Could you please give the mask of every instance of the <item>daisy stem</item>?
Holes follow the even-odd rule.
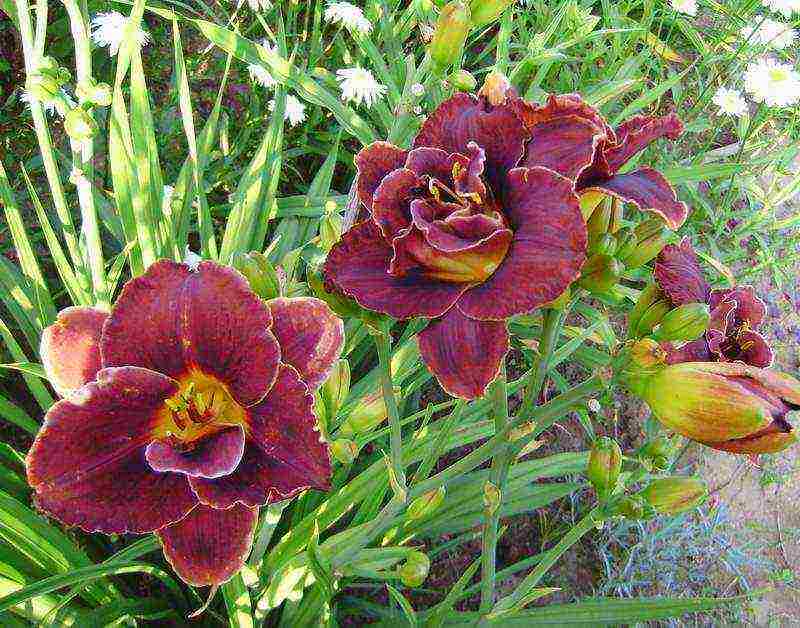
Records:
[[[483,529],[482,550],[481,611],[488,611],[493,602],[496,574],[496,551],[501,504],[511,458],[511,449],[508,442],[510,433],[507,429],[509,422],[505,358],[501,363],[499,375],[492,386],[491,394],[496,434],[502,434],[504,441],[492,460],[490,471],[488,489],[493,492],[496,490],[497,501],[486,501],[485,521]]]
[[[530,416],[536,404],[536,400],[541,392],[561,330],[566,310],[552,308],[545,310],[543,317],[543,327],[538,349],[539,355],[535,368],[531,370],[530,378],[526,388],[522,404],[517,416],[524,417]]]
[[[390,428],[390,453],[391,467],[397,483],[402,492],[406,492],[406,484],[402,454],[402,430],[397,403],[393,388],[390,358],[390,337],[387,332],[376,334],[375,340],[379,361],[383,396],[386,407]]]

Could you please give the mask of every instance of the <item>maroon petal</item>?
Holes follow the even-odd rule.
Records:
[[[761,368],[766,368],[772,365],[774,357],[772,350],[763,336],[759,332],[747,329],[740,332],[736,338],[739,351],[738,355],[738,359],[749,365]]]
[[[88,531],[111,533],[147,533],[180,519],[197,503],[183,474],[155,473],[145,461],[144,450],[150,440],[165,400],[177,391],[177,382],[165,376],[136,366],[100,370],[96,379],[50,409],[27,457],[28,480],[36,493],[36,502],[40,507],[68,525],[76,525]]]
[[[526,153],[521,165],[532,167],[543,166],[551,169],[569,178],[576,179],[593,162],[594,156],[603,137],[602,131],[589,121],[573,116],[550,119],[537,125],[527,146]]]
[[[415,173],[408,169],[402,168],[389,173],[382,181],[375,193],[372,208],[372,217],[375,223],[379,226],[384,237],[389,242],[407,229],[411,222],[410,206],[413,200],[419,197],[424,190],[424,183]]]
[[[464,93],[459,93],[444,102],[428,117],[414,141],[415,148],[424,146],[438,148],[450,153],[467,154],[468,144],[473,141],[485,151],[487,177],[495,188],[499,190],[504,174],[518,163],[522,156],[525,142],[529,136],[522,123],[509,107],[502,105],[494,107],[488,106],[486,102]]]
[[[382,179],[392,171],[401,168],[406,158],[407,152],[387,142],[379,141],[365,147],[356,155],[355,162],[357,170],[357,191],[359,199],[368,210],[372,210],[372,198]]]
[[[431,318],[440,316],[454,304],[467,285],[428,280],[415,272],[399,279],[387,273],[394,252],[383,238],[377,226],[371,221],[365,221],[352,227],[331,250],[324,266],[326,281],[332,288],[356,300],[362,307],[401,319],[419,316]]]
[[[186,373],[188,368],[185,360],[179,331],[180,299],[184,284],[191,272],[188,266],[167,260],[161,260],[151,265],[145,274],[128,282],[122,291],[104,327],[101,340],[101,354],[104,367],[123,366],[137,366],[150,369],[177,378]]]
[[[178,472],[194,477],[215,478],[228,475],[234,471],[242,458],[245,444],[244,430],[240,427],[236,426],[221,430],[199,441],[193,449],[186,451],[176,442],[170,438],[154,441],[148,445],[145,451],[146,460],[156,472]]]
[[[258,509],[239,506],[226,510],[219,510],[199,505],[183,519],[157,532],[162,544],[165,557],[182,580],[193,586],[219,585],[227,581],[239,571],[251,549],[258,516]]]
[[[662,343],[662,347],[666,353],[666,358],[665,360],[667,364],[674,364],[686,362],[702,362],[715,361],[710,351],[707,340],[703,337],[699,339],[686,343],[681,346],[676,348],[667,343]]]
[[[48,380],[59,395],[65,396],[93,379],[101,367],[100,340],[103,325],[108,317],[108,313],[89,307],[69,307],[59,312],[55,323],[49,326],[43,331],[40,348],[40,355]]]
[[[585,258],[587,232],[572,181],[545,168],[516,168],[509,173],[505,193],[504,210],[514,232],[514,237],[507,255],[495,273],[484,283],[470,289],[460,298],[458,306],[468,316],[483,320],[501,320],[517,314],[530,311],[558,297],[577,277]]]
[[[272,322],[270,311],[261,299],[251,291],[247,280],[235,270],[210,262],[202,262],[197,271],[189,276],[185,283],[181,333],[184,352],[188,361],[205,373],[213,376],[227,385],[234,399],[242,405],[252,405],[265,397],[276,377],[280,358],[280,347],[270,329]]]
[[[683,125],[674,112],[662,117],[637,116],[623,123],[616,129],[617,139],[617,144],[606,149],[605,156],[611,170],[615,172],[631,159],[634,155],[642,150],[654,141],[662,137],[666,137],[672,140],[677,139],[683,131]]]
[[[444,182],[449,182],[452,178],[452,173],[454,161],[454,156],[442,149],[423,146],[409,151],[405,164],[405,168],[420,176],[426,175]]]
[[[324,302],[316,298],[300,297],[274,299],[268,302],[273,318],[273,331],[280,345],[282,362],[293,366],[310,389],[314,389],[327,379],[333,365],[340,356],[344,340],[344,330],[342,320],[336,316]]]
[[[483,395],[487,387],[497,376],[502,360],[510,347],[505,321],[477,321],[466,316],[454,307],[444,317],[434,320],[419,335],[420,354],[445,391],[452,396],[467,399],[474,399]]]
[[[610,194],[624,201],[633,203],[642,211],[647,211],[655,213],[662,217],[670,229],[678,229],[684,222],[688,214],[688,208],[685,203],[678,201],[676,193],[674,189],[662,174],[650,168],[643,168],[630,173],[616,175],[610,179],[593,182],[581,187],[581,191],[590,190],[596,190]]]
[[[691,303],[708,303],[710,287],[704,276],[696,255],[689,239],[685,237],[679,245],[668,245],[664,247],[658,257],[655,266],[654,275],[661,289],[675,306]]]
[[[283,365],[272,389],[262,402],[248,410],[247,444],[243,458],[237,470],[230,475],[213,480],[193,478],[189,481],[201,502],[219,508],[226,508],[236,503],[254,506],[288,498],[307,488],[329,489],[330,463],[326,447],[316,429],[316,421],[313,411],[313,397],[292,367]]]
[[[550,94],[545,105],[539,105],[517,98],[510,101],[510,106],[532,136],[536,134],[536,127],[543,123],[557,118],[570,117],[577,117],[591,124],[601,130],[605,140],[612,144],[616,144],[616,135],[603,116],[598,110],[587,103],[576,93],[558,94]]]
[[[716,290],[711,293],[709,300],[710,308],[715,308],[722,302],[732,302],[736,304],[732,324],[737,327],[746,323],[752,327],[760,326],[766,315],[766,306],[762,299],[758,297],[753,286],[739,286],[735,288],[723,290]]]

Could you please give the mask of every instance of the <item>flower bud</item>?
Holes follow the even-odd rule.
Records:
[[[631,227],[625,227],[616,234],[618,244],[615,256],[621,260],[629,256],[634,250],[638,242],[635,232]]]
[[[477,86],[477,81],[472,74],[465,70],[461,69],[451,74],[448,78],[449,81],[452,86],[459,91],[466,92],[473,92]]]
[[[103,107],[109,106],[112,101],[112,94],[111,87],[106,83],[98,83],[92,77],[80,82],[76,87],[75,93],[80,102],[88,102],[96,106]]]
[[[798,441],[798,435],[789,420],[790,413],[800,410],[800,382],[788,375],[739,363],[703,362],[687,362],[670,365],[656,371],[633,391],[645,400],[656,418],[669,429],[712,448],[735,453],[754,454],[779,452]]]
[[[607,437],[601,437],[595,441],[590,453],[586,471],[587,477],[595,489],[600,500],[605,500],[612,493],[618,482],[622,466],[622,452],[616,441]]]
[[[499,18],[502,13],[514,0],[471,0],[470,4],[471,18],[472,22],[475,27],[482,27]]]
[[[358,453],[358,447],[356,443],[349,439],[343,438],[339,438],[330,444],[330,450],[333,457],[342,464],[349,465],[354,461]]]
[[[493,106],[498,106],[504,103],[511,89],[511,85],[507,76],[497,70],[493,70],[486,75],[484,83],[479,92],[479,95],[485,97]]]
[[[428,575],[430,568],[430,560],[425,554],[419,551],[412,551],[407,557],[403,565],[399,567],[398,572],[401,582],[406,586],[412,588],[418,587],[424,582]]]
[[[637,245],[630,254],[620,260],[624,263],[627,268],[637,268],[647,263],[656,257],[666,244],[669,232],[660,218],[653,218],[637,226],[635,230],[637,241]]]
[[[388,416],[384,399],[380,387],[365,395],[352,410],[348,416],[345,423],[346,427],[356,434],[368,432],[383,422]],[[400,393],[400,387],[395,387],[394,392],[396,396]]]
[[[608,233],[604,233],[595,240],[589,243],[588,254],[597,254],[612,257],[614,256],[617,248],[617,240],[614,235]]]
[[[637,324],[635,329],[631,335],[633,337],[642,337],[650,334],[657,325],[659,325],[668,312],[672,309],[671,303],[667,299],[662,299],[650,305],[642,314]]]
[[[430,56],[435,68],[440,71],[452,65],[460,59],[471,25],[469,8],[460,0],[453,0],[442,8],[429,49]]]
[[[666,436],[660,436],[644,444],[639,451],[639,456],[647,458],[670,458],[674,453],[676,449],[676,442],[675,438]]]
[[[670,304],[656,283],[651,283],[641,291],[636,303],[628,316],[628,338],[637,338],[649,333],[652,327],[644,334],[639,331],[641,321],[647,311],[655,304],[659,302],[663,303],[665,308],[670,308]],[[665,309],[661,316],[666,313]],[[659,319],[655,324],[661,320]]]
[[[654,480],[639,494],[646,503],[654,508],[658,514],[673,515],[693,509],[702,504],[708,496],[708,489],[703,481],[693,478],[672,477]]]
[[[419,364],[420,354],[417,340],[412,338],[400,346],[393,354],[390,361],[390,365],[392,377],[396,378],[405,374],[408,369]]]
[[[619,261],[612,257],[607,255],[595,254],[588,259],[581,272],[581,276],[578,283],[582,287],[596,294],[601,294],[606,292],[616,284],[624,271],[624,267]]]
[[[64,127],[69,137],[76,142],[84,142],[92,139],[98,132],[98,126],[89,112],[79,106],[67,112],[64,121]]]
[[[610,516],[620,516],[627,519],[636,520],[647,518],[648,510],[644,501],[640,496],[624,496],[616,501],[609,510]]]
[[[323,218],[320,225],[319,240],[319,244],[321,249],[327,252],[341,239],[343,224],[342,217],[336,211],[331,212],[327,212]]]
[[[502,498],[502,495],[500,489],[490,481],[485,481],[483,489],[483,500],[487,515],[492,516],[500,506]]]
[[[320,388],[320,395],[324,404],[327,416],[331,419],[335,417],[348,395],[350,386],[350,369],[348,360],[338,360],[334,365],[329,376]]]
[[[632,345],[629,353],[632,365],[639,369],[650,369],[664,363],[666,358],[666,353],[657,342],[649,338],[645,338],[637,341]]]
[[[407,510],[406,515],[409,520],[418,520],[429,516],[438,509],[445,497],[446,492],[444,486],[440,486],[438,489],[434,489],[425,493],[412,501],[409,505]]]
[[[611,219],[612,205],[612,199],[609,197],[603,197],[601,201],[595,208],[591,214],[587,222],[587,229],[589,241],[595,241],[604,234],[608,232]]]
[[[43,56],[40,60],[37,69],[40,72],[47,73],[51,74],[55,76],[59,70],[59,65],[57,61],[52,57],[48,56]]]
[[[254,250],[249,253],[236,255],[234,259],[234,267],[242,273],[248,281],[253,292],[265,300],[276,298],[281,295],[280,282],[276,270],[269,260],[261,253]]]
[[[584,220],[588,222],[593,213],[598,206],[607,196],[603,193],[595,190],[591,190],[586,192],[581,193],[579,200],[581,210]]]
[[[709,306],[704,303],[689,303],[680,306],[666,313],[653,332],[654,337],[660,341],[689,341],[694,340],[707,331],[710,320],[710,313]]]

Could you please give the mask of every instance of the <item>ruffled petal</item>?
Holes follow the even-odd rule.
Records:
[[[509,105],[522,122],[531,135],[535,135],[537,126],[543,123],[554,119],[573,116],[590,123],[602,132],[603,139],[612,144],[616,144],[616,135],[603,116],[597,109],[585,102],[579,94],[575,93],[549,95],[546,104],[538,105],[519,98],[510,99]]]
[[[497,377],[502,360],[510,347],[505,321],[477,321],[466,316],[454,307],[444,317],[434,320],[419,335],[420,354],[445,391],[452,396],[467,399],[474,399],[482,396],[490,383]]]
[[[239,425],[221,430],[200,440],[193,449],[186,451],[177,443],[170,439],[162,439],[154,441],[148,445],[145,451],[146,460],[156,472],[177,472],[194,477],[215,478],[228,475],[234,471],[242,458],[245,444],[244,430]]]
[[[587,232],[572,181],[548,169],[537,167],[513,169],[509,174],[504,199],[504,210],[514,232],[514,237],[507,255],[497,270],[487,281],[468,290],[459,300],[458,307],[468,316],[483,320],[501,320],[517,314],[530,311],[558,297],[577,277],[585,259]]]
[[[766,368],[772,365],[774,358],[773,352],[766,340],[759,332],[747,329],[742,331],[737,335],[736,342],[738,349],[738,359],[749,365],[761,368]]]
[[[685,237],[679,245],[668,245],[663,248],[656,261],[654,275],[661,289],[675,306],[691,303],[708,303],[710,287],[704,276],[696,255],[689,239]]]
[[[542,122],[536,126],[531,139],[526,148],[526,154],[520,164],[528,167],[543,166],[555,171],[574,180],[593,162],[594,156],[603,137],[602,131],[592,123],[576,116],[565,116]]]
[[[375,223],[379,226],[384,238],[389,241],[406,231],[411,222],[410,206],[413,200],[423,195],[426,189],[423,181],[411,170],[404,168],[400,168],[387,175],[382,181],[375,193],[372,208],[372,217]]]
[[[219,508],[227,508],[236,503],[255,506],[288,498],[308,488],[328,490],[331,470],[327,449],[316,429],[316,421],[313,411],[313,398],[293,367],[282,365],[278,378],[269,394],[262,402],[248,410],[247,443],[242,461],[236,471],[228,476],[212,480],[191,478],[191,485],[202,503]]]
[[[605,158],[612,171],[616,172],[636,154],[661,137],[666,137],[671,140],[677,139],[683,133],[683,125],[678,117],[673,113],[660,117],[636,116],[618,126],[616,130],[617,143],[605,149]]]
[[[281,347],[282,362],[293,366],[310,389],[314,389],[327,379],[331,369],[340,356],[344,341],[344,329],[342,320],[331,311],[327,304],[318,299],[309,297],[273,299],[267,303],[273,318],[273,331]]]
[[[428,280],[417,273],[411,273],[401,279],[390,275],[388,269],[394,252],[384,239],[377,226],[371,221],[365,221],[352,227],[331,250],[325,263],[324,272],[329,289],[341,292],[357,301],[362,307],[401,319],[419,316],[433,318],[441,315],[454,304],[467,285]]]
[[[686,204],[678,200],[675,190],[661,173],[650,168],[642,168],[633,172],[624,174],[618,174],[609,179],[590,182],[580,187],[580,191],[591,190],[598,190],[634,204],[642,211],[652,212],[662,217],[670,229],[678,229],[683,223],[688,215],[688,208]]]
[[[242,405],[249,406],[264,398],[276,378],[281,354],[278,342],[270,329],[272,322],[270,311],[261,299],[251,291],[247,280],[235,270],[210,262],[201,262],[197,271],[189,276],[185,283],[182,311],[181,338],[187,361],[205,373],[213,376],[227,385],[234,399]]]
[[[738,286],[732,289],[716,290],[711,293],[709,300],[709,305],[713,309],[723,302],[735,302],[734,316],[731,324],[738,327],[746,323],[752,327],[759,327],[766,316],[766,306],[764,302],[756,293],[752,286]]]
[[[468,143],[474,142],[485,151],[487,178],[495,189],[500,189],[505,173],[518,164],[523,154],[525,142],[528,138],[528,133],[519,119],[510,108],[504,105],[493,107],[473,96],[463,93],[459,93],[444,102],[427,118],[413,144],[415,148],[424,146],[438,148],[450,153],[467,154]]]
[[[258,509],[239,506],[226,510],[219,510],[199,505],[180,521],[157,532],[165,557],[182,580],[193,586],[219,585],[227,581],[239,571],[251,549],[258,516]]]
[[[43,331],[40,348],[40,356],[49,381],[57,393],[63,397],[94,379],[101,367],[100,340],[103,326],[109,315],[105,312],[89,307],[69,307],[59,312],[55,323],[49,326]]]
[[[372,209],[373,196],[384,177],[394,170],[402,167],[408,152],[387,142],[378,141],[363,148],[355,157],[355,163],[357,170],[357,193],[360,201],[368,210]]]
[[[43,509],[68,525],[76,525],[87,531],[99,531],[107,533],[147,533],[180,519],[197,503],[183,474],[155,473],[146,462],[144,453],[165,400],[177,391],[177,382],[165,376],[136,366],[100,370],[95,380],[50,408],[27,457],[28,480],[36,493],[35,502]]]
[[[686,362],[703,362],[714,361],[706,337],[702,337],[684,344],[679,347],[674,347],[669,343],[662,343],[662,347],[666,353],[665,364],[674,364]]]
[[[405,164],[405,168],[420,176],[426,175],[441,181],[447,183],[452,179],[452,174],[454,159],[450,153],[441,149],[425,146],[421,146],[410,151]]]

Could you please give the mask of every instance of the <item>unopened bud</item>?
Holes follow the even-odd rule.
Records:
[[[618,244],[615,256],[621,260],[631,255],[635,248],[638,242],[635,232],[632,228],[627,227],[620,230],[616,235]]]
[[[644,311],[639,319],[635,328],[631,334],[633,338],[649,335],[656,326],[660,324],[664,317],[672,308],[671,303],[666,298],[653,303]]]
[[[398,574],[402,583],[407,587],[414,588],[421,586],[427,577],[430,569],[430,560],[424,553],[417,551],[413,551],[407,557],[405,561],[398,570]]]
[[[650,369],[664,363],[667,355],[658,342],[648,338],[635,341],[630,350],[630,356],[632,364],[636,367],[643,369]]]
[[[616,441],[607,437],[603,437],[596,440],[591,450],[587,466],[587,477],[595,489],[600,500],[605,500],[611,495],[618,482],[622,466],[622,452]]]
[[[440,486],[438,489],[434,489],[423,494],[415,499],[409,504],[406,515],[409,520],[415,520],[424,518],[429,516],[439,508],[445,497],[446,492],[444,486]]]
[[[703,334],[707,330],[710,320],[710,314],[709,305],[702,303],[688,303],[680,306],[666,313],[659,324],[654,330],[653,334],[655,338],[661,341],[689,341],[694,340]]]
[[[478,94],[488,99],[489,103],[495,106],[499,106],[505,102],[511,87],[510,81],[506,75],[496,70],[493,70],[486,75],[484,83]]]
[[[603,197],[601,201],[595,208],[591,214],[587,222],[587,229],[589,241],[595,241],[604,234],[608,232],[611,220],[612,206],[612,197]]]
[[[80,102],[88,102],[96,106],[103,107],[109,106],[112,101],[112,91],[110,86],[106,83],[97,83],[94,79],[90,78],[79,83],[76,87],[75,93]]]
[[[456,90],[464,92],[473,92],[477,86],[477,81],[472,74],[465,70],[461,69],[451,74],[448,78],[450,83]]]
[[[455,63],[460,59],[471,25],[469,8],[460,0],[453,0],[442,8],[429,49],[431,59],[436,69],[441,71]]]
[[[618,282],[624,271],[624,267],[619,261],[612,257],[607,255],[595,254],[589,258],[582,269],[579,281],[579,285],[593,293],[598,294],[603,294],[613,287]]]
[[[327,252],[341,239],[343,224],[342,217],[336,212],[329,212],[323,218],[320,225],[319,240],[319,244],[321,249]]]
[[[638,520],[646,518],[648,514],[648,509],[646,504],[642,498],[638,496],[624,496],[617,501],[610,510],[609,514],[613,516],[620,516],[627,519]]]
[[[404,374],[411,367],[419,364],[419,347],[415,338],[408,340],[395,351],[391,358],[390,365],[392,377],[397,377]]]
[[[350,369],[348,360],[338,360],[334,365],[329,376],[320,389],[320,394],[326,410],[327,415],[331,420],[335,417],[348,395],[350,386]]]
[[[605,233],[589,244],[588,254],[597,254],[614,257],[617,249],[617,240],[615,236],[609,233]]]
[[[644,501],[651,506],[660,514],[665,514],[669,515],[676,514],[695,508],[703,503],[708,495],[708,489],[703,481],[693,478],[672,477],[653,480],[640,494]]]
[[[482,27],[499,18],[503,11],[512,4],[513,0],[471,0],[470,5],[472,23],[476,27]]]
[[[502,497],[500,489],[490,481],[485,481],[483,489],[483,500],[486,512],[489,516],[494,515],[500,505]]]
[[[356,443],[349,439],[343,438],[339,438],[330,444],[330,451],[334,458],[341,463],[347,465],[352,464],[358,453],[358,447]]]
[[[356,434],[368,432],[380,424],[386,419],[388,415],[382,392],[379,388],[364,396],[353,409],[348,416],[346,422],[346,426]],[[394,394],[397,395],[400,393],[400,387],[395,387]]]
[[[31,75],[26,84],[26,90],[33,98],[42,103],[48,103],[60,95],[60,87],[58,81],[52,77],[41,73]]]
[[[79,106],[67,112],[64,121],[64,127],[69,137],[76,142],[84,142],[92,139],[98,132],[98,126],[89,112]]]
[[[637,268],[647,263],[656,257],[661,251],[666,244],[669,232],[661,219],[655,218],[638,225],[635,231],[637,239],[637,245],[630,254],[620,260],[629,268]]]
[[[606,196],[604,193],[594,190],[589,190],[591,191],[583,192],[580,196],[580,207],[584,220],[588,222],[593,213]]]
[[[276,270],[266,256],[259,252],[253,251],[246,254],[237,254],[234,259],[234,267],[242,273],[248,281],[252,290],[263,299],[267,300],[279,297],[281,293],[279,277]]]

